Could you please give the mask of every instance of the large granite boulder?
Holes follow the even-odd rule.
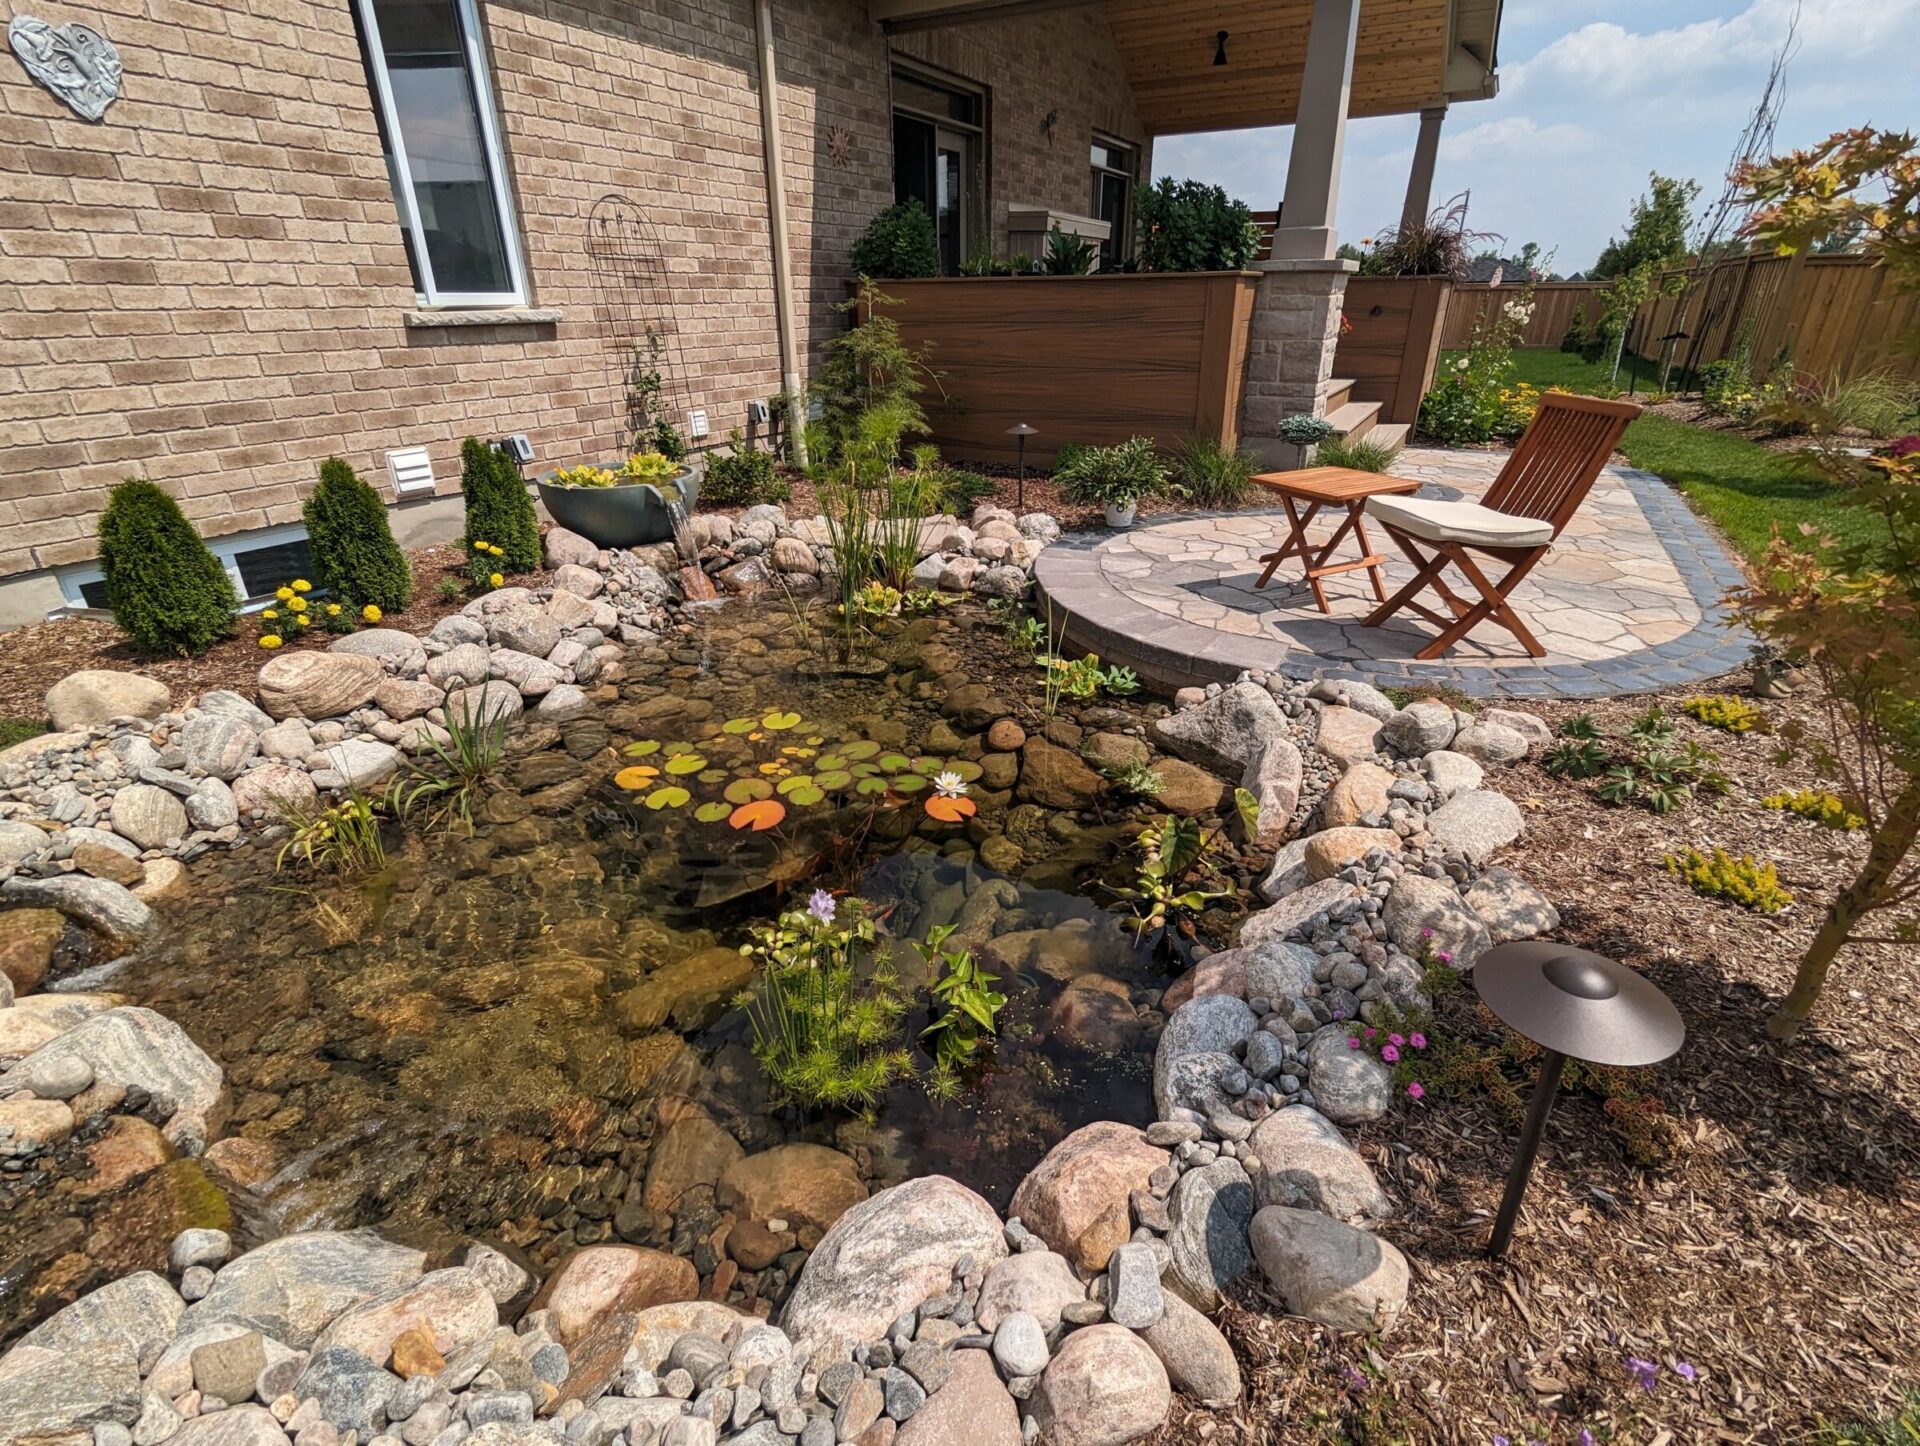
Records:
[[[178,1025],[152,1010],[123,1005],[89,1017],[44,1045],[0,1075],[0,1093],[72,1058],[90,1066],[96,1082],[146,1090],[156,1108],[168,1117],[163,1132],[171,1145],[188,1155],[199,1155],[225,1122],[228,1102],[222,1070]]]
[[[258,754],[260,746],[259,732],[239,718],[219,714],[202,712],[199,716],[189,719],[182,731],[181,743],[189,768],[223,781],[231,781]]]
[[[1139,1335],[1118,1325],[1099,1324],[1071,1333],[1051,1360],[1030,1399],[1030,1411],[1051,1446],[1124,1446],[1156,1430],[1166,1419],[1171,1403],[1171,1385],[1161,1360]]]
[[[1253,843],[1260,848],[1274,848],[1285,839],[1298,804],[1304,777],[1304,763],[1299,749],[1288,737],[1275,737],[1248,763],[1240,785],[1253,796],[1259,810]]]
[[[1247,1171],[1237,1159],[1222,1158],[1209,1165],[1184,1172],[1168,1200],[1173,1227],[1166,1238],[1172,1256],[1166,1271],[1166,1284],[1200,1310],[1209,1311],[1217,1306],[1222,1286],[1246,1272],[1253,1264],[1247,1240],[1247,1227],[1259,1204]]]
[[[734,1160],[719,1177],[718,1204],[750,1221],[786,1220],[806,1244],[824,1234],[848,1209],[869,1197],[853,1159],[840,1151],[812,1143],[789,1143]]]
[[[1387,1334],[1397,1322],[1404,1307],[1409,1278],[1408,1262],[1397,1248],[1366,1231],[1335,1220],[1316,1211],[1269,1205],[1256,1213],[1249,1232],[1253,1252],[1267,1278],[1292,1313],[1344,1330]]]
[[[660,1251],[636,1246],[603,1244],[580,1248],[563,1261],[533,1298],[533,1309],[551,1310],[558,1339],[569,1344],[581,1340],[599,1320],[615,1313],[638,1312],[693,1299],[699,1292],[699,1277],[690,1260]]]
[[[1517,840],[1524,830],[1524,820],[1518,807],[1504,795],[1489,789],[1474,789],[1457,793],[1428,817],[1428,829],[1439,849],[1463,853],[1476,865],[1498,850]]]
[[[316,720],[342,716],[370,701],[385,673],[377,658],[334,652],[303,651],[276,654],[259,670],[258,691],[261,707],[276,720],[294,717]]]
[[[1496,867],[1488,869],[1469,889],[1464,900],[1467,906],[1485,925],[1494,944],[1530,939],[1558,928],[1561,921],[1558,911],[1542,892],[1510,870]]]
[[[1002,1382],[990,1354],[982,1349],[952,1352],[952,1374],[899,1429],[892,1446],[1020,1446],[1023,1440],[1018,1406]]]
[[[1287,719],[1266,689],[1245,680],[1200,703],[1157,720],[1153,726],[1156,741],[1168,751],[1228,777],[1242,774],[1260,757],[1270,742],[1287,736]]]
[[[167,711],[171,698],[166,685],[145,675],[111,670],[81,670],[68,675],[48,689],[43,701],[45,713],[56,733],[82,729],[120,717],[154,718]]]
[[[1419,959],[1424,947],[1448,956],[1447,961],[1456,969],[1469,971],[1492,942],[1487,926],[1466,906],[1452,881],[1405,873],[1395,882],[1382,908],[1381,918],[1393,943],[1409,955]]]
[[[425,1253],[386,1240],[370,1229],[304,1232],[280,1237],[234,1260],[219,1270],[207,1295],[188,1307],[180,1323],[182,1330],[235,1321],[298,1350],[309,1349],[327,1324],[359,1304],[409,1287],[424,1275]]]
[[[1394,1205],[1379,1186],[1370,1168],[1338,1128],[1316,1109],[1295,1105],[1274,1112],[1256,1126],[1249,1143],[1261,1166],[1254,1181],[1260,1204],[1312,1208],[1347,1222],[1390,1217]]]
[[[0,901],[16,906],[24,905],[57,911],[119,946],[130,946],[146,936],[154,926],[151,909],[123,886],[109,880],[70,874],[46,879],[10,878],[0,885]]]
[[[16,1348],[34,1347],[79,1357],[106,1346],[117,1346],[133,1359],[142,1373],[152,1369],[182,1323],[184,1303],[166,1280],[147,1270],[112,1281],[65,1307],[20,1338]]]
[[[331,1346],[344,1346],[377,1363],[387,1362],[399,1337],[408,1332],[423,1332],[432,1338],[434,1350],[448,1358],[487,1339],[498,1323],[498,1311],[492,1293],[475,1272],[461,1266],[431,1272],[416,1281],[395,1287],[353,1307],[330,1323],[313,1344],[316,1352]]]
[[[1306,1053],[1310,1083],[1319,1111],[1335,1123],[1350,1125],[1369,1122],[1383,1116],[1393,1101],[1392,1075],[1389,1068],[1365,1049],[1350,1047],[1350,1037],[1344,1029],[1325,1029],[1316,1034]]]
[[[1379,750],[1383,723],[1356,709],[1340,706],[1326,708],[1322,714],[1315,747],[1322,755],[1344,766],[1351,766],[1371,758]]]
[[[1215,994],[1191,1000],[1171,1015],[1157,1045],[1154,1069],[1154,1094],[1157,1113],[1164,1119],[1175,1104],[1173,1085],[1182,1060],[1197,1055],[1232,1055],[1236,1046],[1254,1032],[1259,1022],[1244,1000],[1229,994]]]
[[[1068,1260],[1089,1271],[1103,1270],[1112,1251],[1128,1239],[1132,1226],[1128,1204],[1130,1192],[1147,1188],[1150,1175],[1170,1162],[1169,1153],[1147,1143],[1141,1130],[1114,1121],[1099,1121],[1080,1128],[1055,1145],[1024,1179],[1014,1194],[1008,1211]]]
[[[1004,1316],[1020,1310],[1034,1317],[1050,1340],[1058,1337],[1063,1312],[1068,1306],[1086,1300],[1086,1290],[1064,1256],[1049,1250],[1024,1250],[999,1261],[985,1276],[975,1316],[983,1330],[993,1331]]]
[[[1449,746],[1456,733],[1457,721],[1451,708],[1439,702],[1425,701],[1410,704],[1385,721],[1381,728],[1380,745],[1399,756],[1421,756]]]
[[[113,831],[144,849],[157,849],[184,838],[190,829],[185,807],[181,800],[168,790],[146,783],[134,783],[121,788],[113,797],[110,814]]]

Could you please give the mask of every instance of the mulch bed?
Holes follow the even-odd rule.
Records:
[[[111,622],[77,619],[35,625],[0,634],[0,717],[43,719],[43,698],[48,688],[70,673],[84,669],[136,670],[166,683],[178,704],[209,688],[233,688],[251,698],[260,667],[268,655],[256,645],[261,625],[256,617],[241,618],[233,637],[198,657],[151,656],[137,652]],[[458,610],[471,599],[464,593],[447,600],[439,597],[441,581],[451,578],[464,584],[464,555],[459,547],[445,545],[409,552],[415,583],[414,599],[403,612],[386,614],[380,625],[424,635],[443,616]],[[314,627],[303,636],[287,640],[282,651],[326,648],[337,636]],[[514,585],[537,587],[545,580],[542,572],[512,578]]]
[[[1759,806],[1765,793],[1813,784],[1806,771],[1775,761],[1777,739],[1730,736],[1680,718],[1681,735],[1718,750],[1734,791],[1665,816],[1599,804],[1590,789],[1525,763],[1488,779],[1522,805],[1531,827],[1512,864],[1561,908],[1562,938],[1637,966],[1675,1000],[1689,1028],[1682,1053],[1637,1080],[1663,1103],[1679,1147],[1666,1164],[1636,1166],[1592,1094],[1564,1094],[1553,1115],[1512,1250],[1500,1264],[1481,1253],[1516,1136],[1482,1092],[1402,1108],[1361,1133],[1360,1144],[1402,1213],[1380,1232],[1407,1252],[1415,1274],[1405,1321],[1383,1344],[1333,1334],[1274,1316],[1277,1303],[1227,1313],[1224,1323],[1249,1371],[1249,1402],[1235,1413],[1179,1410],[1155,1445],[1333,1441],[1573,1443],[1583,1427],[1602,1443],[1797,1442],[1821,1425],[1885,1412],[1920,1376],[1920,1131],[1914,999],[1920,996],[1920,948],[1850,948],[1837,963],[1814,1019],[1793,1045],[1773,1044],[1763,1029],[1832,893],[1864,851],[1864,841]],[[1717,845],[1775,863],[1796,905],[1771,919],[1698,896],[1661,866],[1666,852]],[[1554,722],[1584,710],[1618,735],[1646,703],[1624,700],[1537,709]],[[1774,724],[1814,713],[1810,700],[1764,704]],[[1651,1392],[1629,1376],[1629,1356],[1660,1366]],[[1441,1017],[1479,1030],[1469,993]]]

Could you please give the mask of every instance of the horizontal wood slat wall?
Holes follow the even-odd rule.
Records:
[[[1064,443],[1112,445],[1138,433],[1155,437],[1166,449],[1197,433],[1235,442],[1248,332],[1258,274],[1231,272],[1063,277],[951,278],[883,281],[880,311],[894,318],[909,345],[931,347],[926,361],[940,376],[940,389],[929,387],[922,400],[933,430],[930,440],[952,459],[1010,462],[1018,455],[1006,428],[1023,422],[1038,429],[1026,448],[1028,460],[1044,466]]]
[[[1334,365],[1335,377],[1353,380],[1352,399],[1382,403],[1381,422],[1413,423],[1432,380],[1441,340],[1442,321],[1450,314],[1449,295],[1453,287],[1444,277],[1353,277],[1348,280],[1343,306],[1346,325],[1338,341]]]

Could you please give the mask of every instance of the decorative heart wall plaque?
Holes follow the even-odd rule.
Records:
[[[87,120],[98,121],[117,97],[122,77],[122,66],[116,47],[96,30],[77,22],[57,26],[27,15],[17,15],[7,27],[11,47],[31,76]]]

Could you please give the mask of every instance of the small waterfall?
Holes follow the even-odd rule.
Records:
[[[683,562],[694,562],[699,551],[690,528],[683,495],[676,487],[671,495],[662,494],[676,549]]]

